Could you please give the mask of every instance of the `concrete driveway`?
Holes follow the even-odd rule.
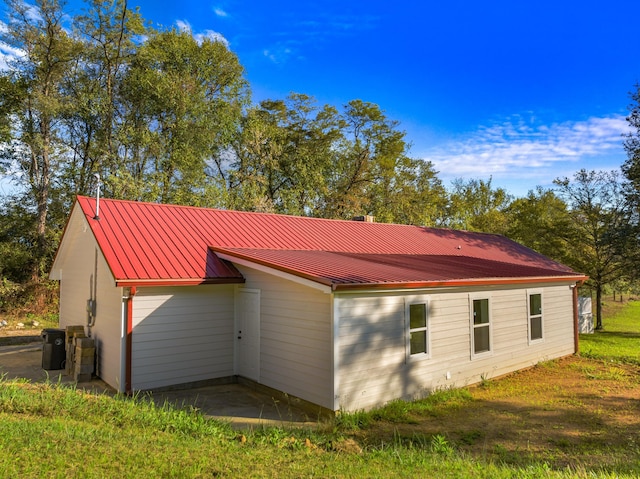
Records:
[[[321,425],[321,419],[291,403],[285,398],[277,398],[242,384],[228,384],[148,393],[157,404],[171,403],[179,407],[192,406],[199,409],[205,416],[228,422],[236,429],[254,429],[260,427],[298,427],[315,428]],[[0,346],[0,375],[8,379],[23,378],[35,383],[46,382],[74,385],[73,377],[64,374],[64,370],[45,371],[42,367],[42,343],[29,343],[22,345]],[[97,378],[91,381],[77,384],[78,388],[97,393],[116,394],[107,384]]]

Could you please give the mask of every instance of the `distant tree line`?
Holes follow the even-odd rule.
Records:
[[[0,172],[13,178],[16,192],[0,198],[0,279],[13,282],[40,281],[46,275],[75,195],[93,195],[99,178],[104,196],[114,198],[343,219],[367,213],[380,221],[500,233],[591,276],[590,284],[600,296],[605,285],[634,283],[637,267],[638,209],[640,194],[640,93],[634,93],[629,122],[635,132],[624,139],[628,158],[620,173],[579,170],[572,178],[557,178],[554,189],[537,189],[517,199],[488,179],[458,179],[445,188],[431,162],[411,157],[405,132],[376,105],[356,99],[342,106],[322,105],[309,95],[294,93],[285,98],[252,103],[242,64],[221,40],[196,38],[189,32],[154,28],[122,0],[88,0],[85,13],[70,19],[60,0],[36,0],[33,6],[18,0],[6,0],[5,28],[0,31],[0,40],[17,52],[8,69],[0,73]]]

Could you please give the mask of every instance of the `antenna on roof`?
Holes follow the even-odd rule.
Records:
[[[94,219],[99,221],[99,210],[100,190],[100,184],[101,186],[100,179],[100,175],[97,173],[95,173],[94,176],[96,179],[97,184],[96,199],[96,207]]]

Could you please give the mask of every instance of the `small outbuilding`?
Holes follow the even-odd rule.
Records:
[[[586,277],[503,236],[414,226],[323,219],[102,199],[97,213],[95,198],[78,197],[71,211],[50,276],[60,282],[60,327],[83,324],[97,346],[96,374],[115,389],[127,392],[242,378],[334,411],[369,409],[395,399],[421,397],[438,388],[466,385],[577,352],[577,285]]]

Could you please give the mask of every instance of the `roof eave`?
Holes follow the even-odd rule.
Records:
[[[397,282],[363,283],[337,283],[329,278],[316,276],[241,253],[236,251],[210,245],[210,249],[219,255],[223,255],[227,260],[232,261],[237,258],[256,264],[271,268],[330,287],[332,291],[359,290],[382,290],[405,289],[413,289],[449,287],[480,286],[543,283],[577,283],[587,280],[588,276],[577,274],[570,274],[554,276],[522,277],[503,277],[468,279],[439,280],[431,281]]]
[[[134,287],[170,286],[190,286],[199,285],[222,284],[245,284],[245,278],[189,278],[181,279],[171,278],[169,279],[124,279],[116,280],[116,286],[121,287]]]
[[[487,278],[469,279],[449,280],[427,281],[405,282],[365,283],[332,283],[332,291],[359,290],[382,290],[405,289],[416,289],[450,287],[488,286],[501,285],[513,285],[543,283],[579,283],[588,279],[588,276],[580,275],[569,275],[565,276],[520,277],[516,278]]]

